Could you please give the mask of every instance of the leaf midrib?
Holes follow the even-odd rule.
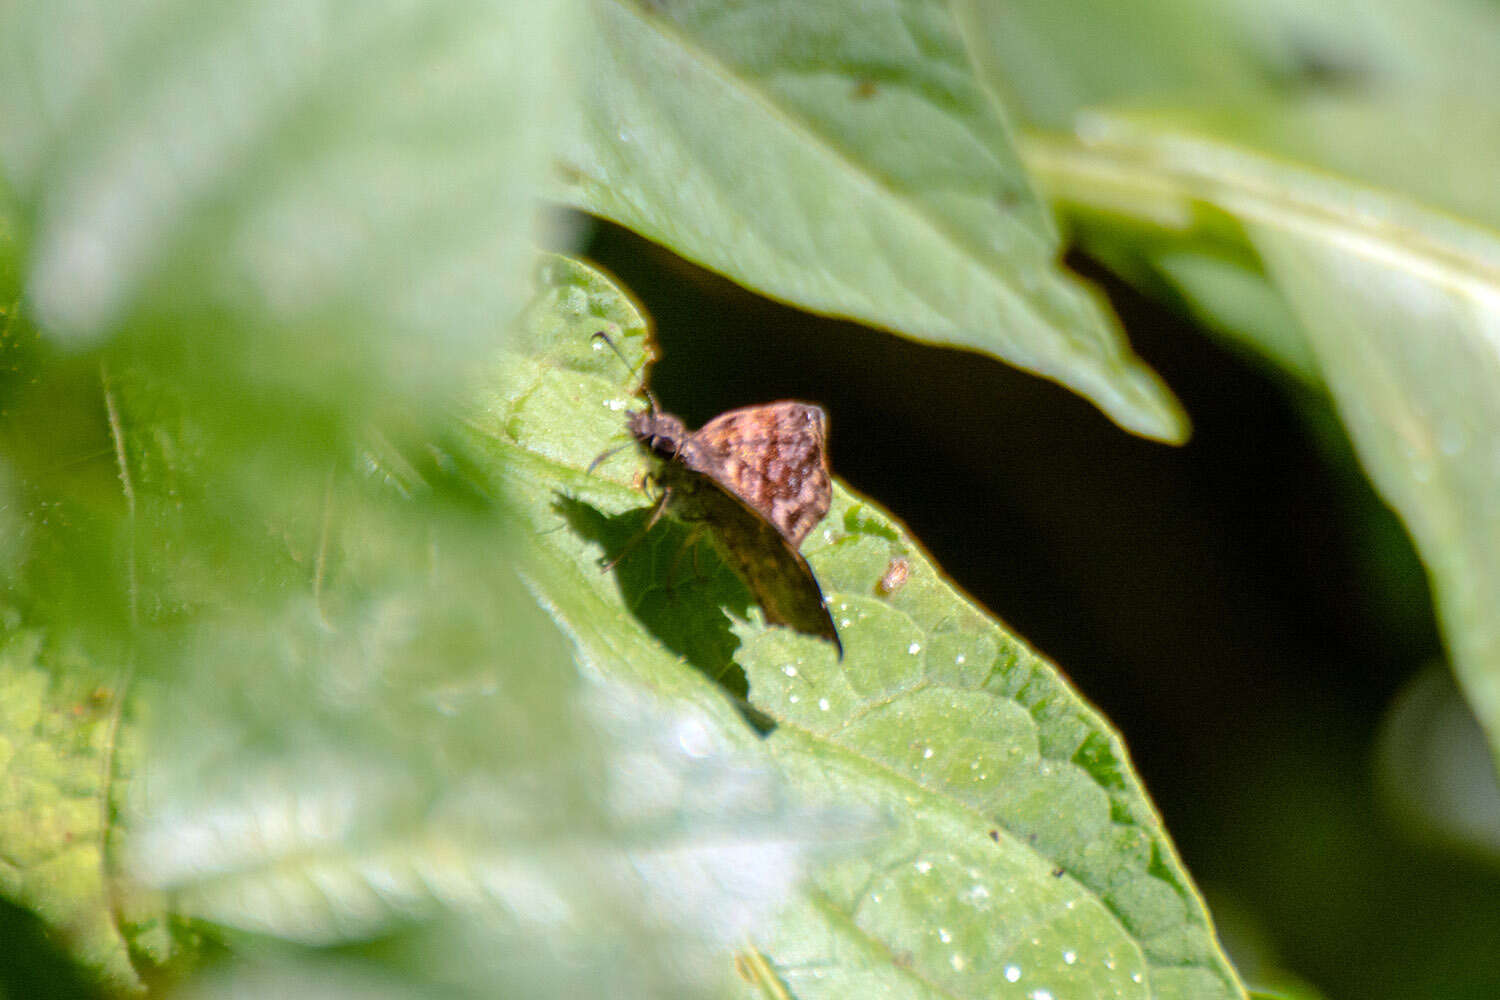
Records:
[[[1331,209],[1314,200],[1295,196],[1296,186],[1280,189],[1249,171],[1221,161],[1225,152],[1236,160],[1266,163],[1296,179],[1322,185],[1337,183],[1354,196],[1365,195],[1388,203],[1392,208],[1465,229],[1489,241],[1500,241],[1500,232],[1337,174],[1319,175],[1303,166],[1277,162],[1247,149],[1207,144],[1222,155],[1213,173],[1188,165],[1148,145],[1108,139],[1086,142],[1054,136],[1034,135],[1023,140],[1020,147],[1029,165],[1041,174],[1104,174],[1146,190],[1174,186],[1179,197],[1223,206],[1247,220],[1289,232],[1317,236],[1327,243],[1350,247],[1368,257],[1406,265],[1405,270],[1432,278],[1469,295],[1500,296],[1500,242],[1495,247],[1496,263],[1492,265],[1411,223],[1365,213],[1357,214]],[[1174,133],[1171,138],[1203,143]],[[1478,289],[1463,289],[1464,284],[1478,285]]]

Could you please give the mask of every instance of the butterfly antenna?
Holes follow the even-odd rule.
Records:
[[[636,370],[605,331],[599,330],[592,334],[591,340],[603,341],[616,355],[626,367],[630,374],[634,374]]]
[[[599,340],[606,344],[616,355],[626,367],[630,375],[635,375],[638,369],[631,364],[622,352],[605,331],[601,330],[593,333],[590,340]],[[645,397],[652,413],[660,413],[660,408],[654,396],[642,380],[639,390]],[[595,465],[601,459],[608,456],[606,455],[595,460]]]

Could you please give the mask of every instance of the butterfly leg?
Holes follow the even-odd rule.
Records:
[[[614,448],[609,449],[596,456],[586,469],[585,475],[592,475],[595,469],[601,464],[609,458],[635,443],[633,441],[629,441],[624,444]]]
[[[693,567],[695,578],[701,581],[706,579],[701,567],[699,555],[701,551],[701,546],[695,546],[693,550]]]
[[[707,525],[700,523],[694,525],[670,565],[667,578],[667,585],[669,589],[673,587],[677,571],[686,553],[691,549],[693,553],[693,565],[695,578],[702,579],[702,575],[699,565],[699,543],[706,533]]]
[[[671,494],[670,488],[664,488],[653,509],[646,523],[626,544],[617,555],[602,566],[601,572],[607,573],[613,569],[639,546],[659,520],[664,511]]]

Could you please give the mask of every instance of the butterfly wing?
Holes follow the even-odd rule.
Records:
[[[713,419],[682,442],[677,456],[682,464],[714,481],[770,523],[795,550],[831,507],[831,486],[826,449],[827,417],[820,407],[799,402],[786,401],[728,411]]]
[[[768,622],[832,641],[842,659],[842,644],[812,568],[777,527],[719,482],[678,462],[665,462],[660,472],[661,484],[669,490],[671,511],[686,520],[706,522],[712,526],[711,536],[726,563],[735,571],[762,609]]]

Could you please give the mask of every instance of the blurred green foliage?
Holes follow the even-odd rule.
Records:
[[[1162,0],[1125,6],[1094,0],[754,0],[131,3],[12,3],[0,19],[0,836],[4,995],[739,995],[1232,996],[1489,999],[1500,989],[1496,760],[1500,735],[1500,349],[1500,135],[1486,98],[1500,61],[1500,7],[1463,0]],[[729,407],[795,395],[828,407],[840,488],[834,513],[807,543],[851,655],[772,628],[707,545],[683,560],[684,528],[664,525],[610,576],[597,570],[646,520],[635,449],[585,470],[622,432],[647,360],[648,315],[662,350],[648,378],[665,405],[696,424]],[[604,217],[584,251],[618,279],[537,249],[569,247],[586,223],[547,199]],[[616,333],[636,370],[591,345],[595,328]],[[904,588],[876,589],[892,559],[909,561]]]

